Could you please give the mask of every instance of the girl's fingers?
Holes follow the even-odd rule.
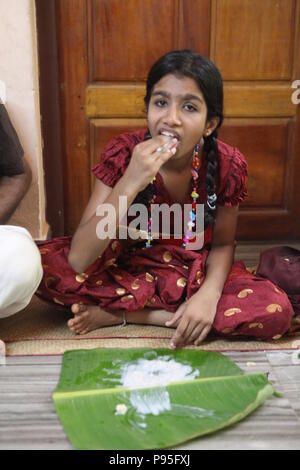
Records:
[[[193,333],[198,326],[193,320],[190,320],[188,323],[188,324],[183,336],[183,343],[186,345],[190,343],[191,343],[190,338]]]
[[[169,327],[174,325],[182,316],[185,310],[186,306],[185,304],[181,304],[177,311],[176,312],[173,318],[165,323],[165,326]]]
[[[174,141],[172,141],[165,147],[160,151],[162,152],[156,152],[155,156],[156,155],[158,155],[156,161],[160,162],[161,165],[170,159],[177,151],[178,146],[178,142],[175,138]]]
[[[139,145],[143,146],[145,150],[151,154],[157,153],[157,149],[163,148],[164,146],[169,144],[170,143],[172,139],[170,137],[162,135],[160,135],[155,137],[140,144]],[[161,149],[158,153],[158,156],[161,151]]]
[[[204,340],[207,336],[211,329],[211,326],[206,326],[201,333],[199,337],[194,343],[196,346],[200,345],[201,342],[204,341]]]
[[[191,344],[198,340],[201,334],[204,329],[205,328],[203,323],[201,323],[197,325],[196,326],[192,332],[191,333],[188,339],[188,343]]]
[[[163,151],[170,152],[171,148],[175,146],[174,145],[178,143],[178,140],[174,138],[175,139],[170,139],[169,137],[169,140],[167,142],[160,146],[156,148],[156,153],[162,153]]]
[[[174,349],[179,346],[184,342],[184,335],[188,324],[187,320],[183,317],[180,322],[172,338],[171,337],[170,346],[173,350]]]

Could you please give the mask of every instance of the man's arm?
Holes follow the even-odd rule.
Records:
[[[6,224],[10,218],[25,195],[30,185],[32,179],[32,175],[31,170],[28,164],[24,158],[25,172],[21,174],[12,176],[6,176],[0,177],[0,224]]]

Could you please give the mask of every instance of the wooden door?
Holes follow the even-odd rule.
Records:
[[[300,77],[300,0],[190,0],[57,0],[56,7],[60,70],[60,82],[63,147],[63,169],[66,233],[73,233],[91,193],[93,182],[91,168],[98,160],[105,144],[116,134],[146,126],[143,101],[147,70],[156,59],[169,50],[180,48],[191,48],[210,58],[217,64],[224,78],[225,102],[225,122],[219,133],[221,139],[237,147],[246,155],[249,166],[249,197],[241,206],[237,238],[241,240],[262,239],[271,240],[300,238],[300,107],[292,103],[292,82]]]

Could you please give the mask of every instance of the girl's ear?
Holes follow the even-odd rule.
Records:
[[[219,117],[216,117],[207,122],[204,133],[204,137],[207,137],[213,133],[214,131],[218,126],[219,125],[220,119]]]

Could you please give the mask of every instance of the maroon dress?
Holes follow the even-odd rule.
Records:
[[[72,237],[62,237],[39,243],[44,271],[44,276],[38,291],[41,297],[61,305],[69,306],[75,303],[96,304],[105,310],[112,312],[118,310],[132,311],[147,307],[175,312],[182,302],[194,295],[204,282],[206,274],[206,260],[211,246],[212,226],[204,232],[204,247],[197,251],[183,250],[180,240],[153,240],[151,248],[145,248],[145,242],[132,246],[121,240],[113,240],[103,254],[83,273],[77,275],[67,261]],[[225,336],[239,335],[263,340],[278,339],[288,331],[294,312],[286,293],[269,280],[254,275],[248,272],[243,262],[234,262],[218,304],[212,332]],[[247,195],[247,164],[245,158],[238,150],[218,140],[219,160],[219,169],[217,189],[218,205],[233,206],[239,204]],[[103,151],[100,162],[93,169],[94,176],[112,188],[124,173],[129,163],[134,146],[144,140],[145,131],[137,131],[132,133],[124,134],[112,140]],[[164,185],[162,177],[159,172],[155,181],[158,204],[166,203],[170,205],[174,203]],[[205,189],[206,159],[204,158],[199,174],[198,185],[199,203],[204,203],[207,197]]]

